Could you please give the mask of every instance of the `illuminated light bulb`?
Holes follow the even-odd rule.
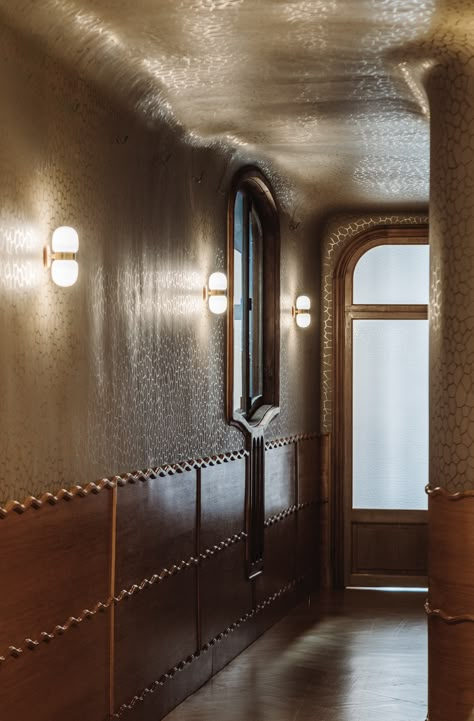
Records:
[[[300,313],[296,315],[296,323],[298,327],[303,328],[307,328],[310,324],[311,320],[310,315],[309,313]]]
[[[309,311],[311,306],[311,304],[310,300],[308,296],[302,295],[303,296],[298,296],[296,300],[296,310],[301,311]]]
[[[73,285],[77,281],[79,268],[77,261],[71,260],[53,259],[51,267],[51,276],[54,283],[59,286],[64,287],[68,287]]]
[[[54,231],[52,237],[52,253],[77,253],[79,246],[79,236],[75,229],[69,226],[61,226]]]
[[[217,314],[222,314],[226,312],[227,308],[227,297],[220,295],[209,296],[209,308],[212,313]]]

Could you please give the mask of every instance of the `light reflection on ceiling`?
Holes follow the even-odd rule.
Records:
[[[366,205],[372,202],[408,204],[424,203],[428,200],[429,150],[429,109],[421,78],[432,62],[426,49],[446,14],[472,12],[470,0],[239,0],[103,0],[0,0],[0,16],[23,32],[33,34],[52,51],[144,117],[149,126],[165,122],[175,126],[190,144],[222,144],[248,161],[261,160],[263,166],[282,174],[304,192],[320,194],[326,205],[346,203]]]

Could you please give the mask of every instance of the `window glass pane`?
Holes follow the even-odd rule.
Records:
[[[380,245],[369,250],[359,260],[354,271],[353,288],[353,303],[358,304],[427,304],[429,300],[429,245]]]
[[[233,386],[234,390],[233,399],[233,406],[234,410],[238,410],[242,408],[243,382],[243,375],[245,364],[243,364],[244,344],[243,334],[244,330],[243,325],[243,208],[243,198],[242,193],[238,192],[236,196],[234,215],[234,249],[233,310],[234,349],[233,358]]]
[[[250,299],[249,310],[249,348],[250,362],[249,395],[252,402],[263,394],[262,322],[262,241],[260,224],[255,209],[250,212],[249,223],[249,295]]]
[[[353,320],[353,508],[424,510],[428,507],[424,488],[428,480],[428,320]]]

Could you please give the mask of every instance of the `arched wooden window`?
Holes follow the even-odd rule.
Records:
[[[244,433],[249,454],[246,489],[247,573],[250,579],[262,572],[264,560],[264,499],[265,429],[279,411],[279,343],[280,331],[279,264],[280,244],[279,219],[276,204],[268,183],[262,174],[254,168],[246,168],[235,177],[229,200],[228,223],[228,254],[229,304],[227,334],[227,415],[229,422],[239,427]]]
[[[228,269],[230,306],[228,316],[227,411],[229,421],[245,427],[264,425],[278,412],[279,398],[279,220],[274,198],[266,180],[258,170],[251,168],[240,172],[235,180],[229,200],[229,226]]]

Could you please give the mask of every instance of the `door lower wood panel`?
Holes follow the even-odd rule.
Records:
[[[427,586],[427,545],[428,535],[426,511],[362,510],[353,510],[351,518],[351,563],[350,586],[381,586],[385,585],[414,586]]]

